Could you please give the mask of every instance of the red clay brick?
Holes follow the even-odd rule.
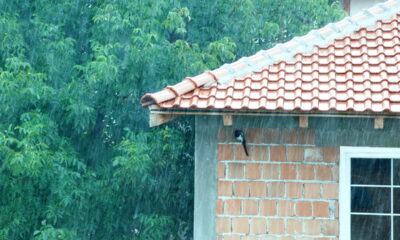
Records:
[[[249,232],[249,219],[247,218],[241,218],[237,217],[232,219],[232,232],[235,233],[241,233],[248,234]]]
[[[297,166],[293,164],[282,164],[281,167],[281,179],[287,180],[288,179],[292,179],[290,180],[296,179],[297,173],[297,169],[296,171]]]
[[[285,186],[283,182],[270,182],[272,183],[267,183],[267,196],[270,197],[275,197],[282,198],[284,196],[285,190]]]
[[[270,219],[269,222],[269,233],[274,234],[284,234],[284,220],[282,219]]]
[[[303,180],[315,180],[314,165],[306,164],[302,164],[298,166],[298,179]]]
[[[338,220],[323,220],[321,223],[321,231],[323,235],[328,236],[338,236],[339,234],[339,225]]]
[[[217,159],[220,160],[233,160],[233,149],[232,145],[223,144],[219,144],[218,147],[218,155]]]
[[[250,220],[250,234],[266,234],[267,232],[266,219],[264,218],[253,218],[251,219]]]
[[[251,160],[256,161],[268,161],[268,150],[269,150],[268,146],[253,146],[252,149],[251,156]]]
[[[245,165],[241,163],[229,163],[228,166],[228,177],[231,179],[243,179],[244,177],[244,171]]]
[[[224,201],[224,213],[228,215],[239,215],[241,211],[241,200],[239,199],[228,199]]]
[[[305,201],[298,201],[296,204],[296,216],[301,217],[311,217],[312,215],[312,211],[311,202]]]
[[[246,200],[242,200],[242,214],[245,215],[258,215],[258,202],[257,200],[253,200],[245,199]]]
[[[338,184],[334,183],[336,184],[324,184],[322,185],[323,189],[323,198],[326,199],[337,199],[339,198],[338,185]]]
[[[279,200],[278,203],[278,216],[286,216],[290,217],[294,216],[294,202],[289,200]]]
[[[301,198],[302,190],[302,185],[301,183],[297,183],[293,182],[291,183],[286,183],[286,197],[289,198]]]
[[[329,204],[328,202],[316,201],[318,202],[313,202],[313,216],[316,217],[329,217]]]
[[[300,162],[304,161],[304,147],[298,146],[287,146],[287,150],[286,148],[287,154],[287,161],[290,162]]]
[[[232,196],[232,182],[226,181],[218,181],[218,196]]]
[[[337,182],[338,180],[339,182],[339,167],[337,166],[333,166],[332,169],[332,180]]]
[[[264,182],[250,182],[250,197],[253,197],[262,198],[266,196],[266,183]]]
[[[321,194],[320,189],[320,184],[318,183],[305,183],[304,186],[304,197],[308,199],[316,199],[320,198]]]
[[[271,146],[270,149],[270,160],[273,161],[283,162],[287,160],[286,159],[285,146]]]
[[[227,233],[231,232],[231,220],[230,218],[222,217],[217,217],[216,222],[216,231],[219,233]]]
[[[332,171],[332,166],[319,165],[321,166],[316,166],[315,172],[316,174],[316,179],[322,181],[331,181],[333,180]]]
[[[219,199],[217,201],[217,214],[223,214],[223,200]]]
[[[301,220],[293,219],[288,219],[286,223],[286,233],[291,234],[302,234],[302,222]]]
[[[323,153],[321,148],[306,148],[304,152],[304,160],[307,162],[323,162]]]
[[[319,235],[321,231],[321,225],[319,220],[305,220],[303,221],[305,233],[307,235]]]
[[[225,164],[223,163],[218,163],[218,172],[217,177],[220,178],[225,178]]]
[[[263,164],[262,167],[262,178],[265,179],[279,179],[280,173],[280,165],[276,164]]]
[[[306,129],[289,129],[283,131],[282,138],[283,143],[300,144],[315,144],[315,132],[314,130]]]
[[[277,206],[276,201],[274,200],[264,200],[260,201],[260,215],[265,216],[276,216],[277,210],[276,212]]]
[[[246,131],[246,139],[248,143],[260,143],[260,129],[258,128],[248,128]]]
[[[259,137],[261,143],[280,143],[280,139],[281,131],[277,129],[261,129],[260,133],[259,131],[260,137],[260,139]]]
[[[241,235],[225,235],[223,240],[241,240]]]
[[[260,179],[261,177],[261,166],[263,165],[256,163],[258,164],[249,163],[247,164],[246,165],[246,178],[249,179]]]
[[[335,147],[324,147],[323,151],[324,161],[327,162],[339,162],[339,158],[340,154],[339,152],[339,148]]]
[[[234,185],[234,196],[241,197],[249,197],[249,182],[235,182]]]
[[[235,148],[235,160],[249,160],[249,157],[251,155],[250,150],[251,150],[250,146],[247,145],[247,150],[249,151],[249,155],[248,157],[245,153],[243,146],[240,144],[241,145],[236,145]]]

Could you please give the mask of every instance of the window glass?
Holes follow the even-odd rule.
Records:
[[[391,159],[371,159],[351,158],[351,184],[358,184],[379,185],[391,185]]]
[[[400,217],[394,217],[394,239],[400,239]]]
[[[394,167],[393,172],[394,177],[393,180],[394,181],[393,184],[396,185],[400,185],[400,159],[394,159],[393,164],[393,169]]]
[[[395,214],[400,214],[400,188],[394,188],[393,191],[393,208],[394,208],[393,210]]]
[[[391,220],[389,216],[377,216],[355,215],[351,215],[351,240],[390,240],[391,236],[390,232],[391,230],[391,226],[390,222]]]
[[[351,187],[351,212],[378,213],[391,213],[391,204],[390,200],[391,196],[391,192],[390,188],[386,188],[364,187]]]

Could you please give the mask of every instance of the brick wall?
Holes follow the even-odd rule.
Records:
[[[303,240],[310,239],[338,239],[339,232],[338,215],[338,205],[339,149],[334,147],[315,147],[315,131],[307,129],[293,129],[289,130],[267,129],[242,129],[246,134],[250,156],[245,155],[241,145],[233,138],[233,128],[220,128],[218,136],[218,170],[216,228],[218,240],[246,240],[275,239],[284,240],[299,239]]]

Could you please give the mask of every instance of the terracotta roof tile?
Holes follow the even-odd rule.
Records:
[[[309,111],[313,110],[322,111],[352,111],[361,112],[366,111],[381,112],[386,111],[400,113],[400,38],[399,34],[400,26],[400,1],[388,1],[363,12],[355,16],[312,32],[301,38],[296,38],[286,44],[279,44],[275,47],[266,51],[261,51],[250,57],[241,59],[231,64],[225,64],[220,68],[192,78],[187,78],[175,85],[153,94],[146,94],[142,99],[143,105],[156,104],[162,108],[226,109],[277,110],[294,111],[292,110]]]

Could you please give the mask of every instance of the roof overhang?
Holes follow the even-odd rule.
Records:
[[[183,115],[199,115],[218,116],[222,116],[224,125],[232,125],[234,116],[249,116],[272,117],[299,117],[299,127],[308,128],[308,117],[315,117],[358,118],[371,118],[375,119],[375,129],[383,129],[383,123],[385,118],[400,119],[400,113],[384,112],[377,112],[367,111],[363,112],[349,111],[328,111],[324,112],[318,111],[278,111],[258,110],[240,109],[242,110],[228,109],[199,109],[161,108],[156,105],[149,106],[150,114],[150,127],[158,126]]]

